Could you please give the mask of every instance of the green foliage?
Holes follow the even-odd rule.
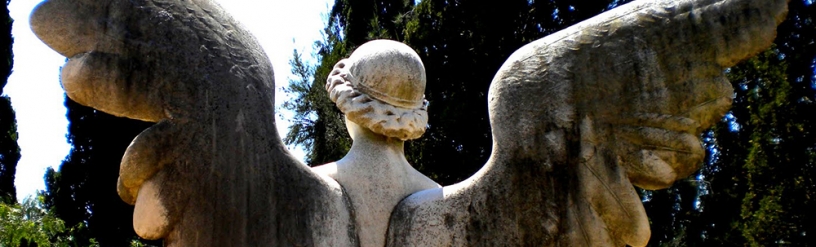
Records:
[[[320,164],[340,159],[352,144],[345,130],[342,115],[329,100],[324,89],[325,79],[335,63],[367,40],[385,38],[400,40],[415,48],[425,62],[428,78],[426,96],[430,103],[430,127],[424,137],[405,146],[409,159],[419,170],[446,185],[468,177],[483,164],[490,152],[490,129],[487,119],[486,100],[487,88],[493,75],[510,54],[523,45],[627,1],[570,1],[566,0],[485,2],[481,1],[424,1],[414,7],[410,1],[360,1],[338,0],[330,13],[324,40],[316,43],[318,64],[309,66],[296,51],[292,59],[293,73],[299,77],[291,82],[287,91],[297,97],[283,106],[295,113],[294,124],[286,138],[286,143],[306,146],[308,164]],[[813,73],[816,62],[816,30],[814,5],[808,1],[792,0],[789,19],[780,27],[776,47],[730,70],[729,76],[735,88],[734,107],[724,120],[704,136],[709,153],[704,168],[693,177],[679,182],[667,191],[643,192],[644,203],[652,223],[652,246],[730,246],[807,245],[816,241],[816,211],[812,210],[816,196],[816,139],[813,115],[816,110],[816,78]],[[79,246],[93,245],[95,236],[102,245],[141,246],[132,231],[132,207],[121,202],[115,191],[119,160],[126,146],[147,124],[114,118],[68,101],[72,152],[58,171],[50,170],[46,175],[48,190],[40,203],[53,212],[24,209],[39,208],[28,204],[2,207],[2,229],[26,229],[9,231],[21,238],[3,235],[0,239],[27,239],[39,244],[43,234],[50,240],[69,239]],[[70,228],[59,226],[52,216],[59,216]],[[0,114],[0,127],[7,125],[10,118]],[[20,150],[0,141],[3,150]],[[0,175],[6,176],[11,166],[3,166]],[[4,131],[13,141],[17,132]],[[0,186],[9,178],[0,176]],[[15,157],[3,153],[2,158]],[[10,72],[11,59],[6,63]]]
[[[335,63],[366,41],[378,38],[387,38],[401,41],[416,49],[425,64],[428,80],[425,97],[429,100],[429,128],[423,138],[407,143],[406,151],[409,161],[422,172],[443,184],[458,182],[472,175],[488,158],[492,143],[487,114],[487,89],[494,74],[509,55],[524,44],[566,27],[626,1],[535,1],[517,0],[500,3],[477,1],[424,1],[415,6],[406,1],[357,1],[337,0],[329,16],[324,40],[317,43],[319,64],[313,68],[303,65],[297,52],[292,62],[294,72],[299,78],[291,82],[287,92],[294,94],[294,99],[286,103],[285,108],[295,112],[293,124],[285,141],[289,144],[303,145],[307,152],[307,163],[315,165],[338,160],[348,151],[351,141],[346,132],[342,115],[328,98],[324,89],[325,79]]]
[[[75,242],[70,233],[83,227],[82,225],[69,229],[64,226],[64,222],[43,208],[44,197],[40,195],[35,198],[26,198],[22,204],[6,204],[0,203],[0,246],[56,246],[77,246],[77,242]],[[97,246],[92,239],[89,246]]]
[[[322,48],[321,52],[327,52],[323,56],[323,62],[318,66],[311,66],[304,63],[301,56],[295,51],[293,58],[290,62],[293,74],[297,75],[299,79],[291,80],[289,86],[285,89],[286,93],[295,95],[294,99],[284,103],[283,108],[294,112],[294,117],[288,121],[292,124],[284,140],[285,144],[297,144],[305,147],[306,153],[306,163],[312,165],[319,165],[336,160],[347,152],[351,145],[351,140],[346,131],[345,124],[341,113],[329,99],[326,91],[322,90],[326,82],[312,78],[326,78],[331,70],[329,61],[337,62],[345,52],[341,49]],[[321,45],[330,45],[332,41],[326,40]],[[328,116],[320,118],[315,116]]]
[[[397,26],[398,20],[408,11],[412,9],[413,5],[413,0],[336,0],[330,13],[327,28],[330,27],[340,32],[325,32],[329,35],[338,35],[343,41],[345,47],[350,48],[356,47],[370,40],[381,38],[399,39],[401,29]]]
[[[11,34],[13,21],[9,14],[8,5],[11,0],[6,0],[5,3],[4,9],[0,10],[0,58],[0,82],[0,95],[3,95],[3,89],[7,83],[8,76],[11,74],[13,65],[13,53],[12,49],[13,39]]]
[[[15,112],[11,106],[11,102],[9,96],[0,96],[0,203],[5,203],[12,204],[16,202],[16,190],[14,185],[14,181],[17,163],[20,158],[20,149],[17,140],[17,132]]]
[[[816,231],[816,215],[813,211],[816,185],[816,135],[813,114],[816,110],[813,100],[816,95],[816,78],[813,73],[816,60],[816,26],[813,21],[816,16],[816,8],[810,1],[790,1],[788,18],[779,28],[774,47],[730,69],[728,76],[736,91],[733,106],[727,116],[705,136],[709,156],[702,170],[692,179],[683,181],[666,191],[652,192],[651,201],[645,204],[653,225],[652,245],[657,246],[709,246],[806,246],[816,241],[812,233]]]
[[[20,149],[17,143],[16,116],[11,104],[10,98],[6,96],[0,96],[0,203],[16,203],[16,190],[14,184],[17,163],[20,158]],[[13,64],[12,43],[11,31],[13,20],[10,18],[7,6],[9,1],[6,1],[6,6],[0,13],[0,20],[4,20],[0,25],[0,95],[3,95],[3,89],[11,72]]]
[[[614,5],[614,1],[536,1],[515,0],[498,3],[486,1],[422,1],[409,15],[403,33],[405,43],[415,48],[425,64],[427,75],[426,97],[429,101],[429,128],[423,137],[406,145],[409,161],[425,174],[443,184],[451,184],[465,179],[470,176],[484,164],[491,152],[492,140],[487,108],[487,92],[492,78],[506,59],[521,46],[595,15]]]
[[[359,1],[337,0],[330,12],[327,25],[324,31],[324,40],[314,43],[318,51],[315,55],[321,63],[314,65],[305,64],[300,54],[296,50],[291,61],[292,71],[298,78],[290,81],[285,92],[294,96],[294,99],[284,103],[283,108],[294,112],[294,117],[290,120],[292,124],[284,140],[286,144],[302,145],[306,151],[306,164],[319,165],[339,159],[348,151],[351,145],[351,140],[347,133],[342,114],[329,99],[325,87],[325,80],[336,62],[348,56],[353,49],[368,40],[380,38],[395,38],[396,30],[395,19],[412,6],[410,1],[399,0],[381,1]]]
[[[734,81],[742,80],[755,85],[747,90],[747,96],[744,100],[749,114],[748,125],[751,129],[748,145],[748,154],[743,165],[747,187],[746,193],[742,200],[741,220],[739,226],[743,236],[751,246],[759,246],[763,243],[773,243],[781,237],[784,226],[779,225],[785,213],[781,206],[783,194],[787,188],[792,188],[788,181],[781,181],[777,179],[791,175],[777,172],[783,166],[788,165],[784,158],[790,150],[779,150],[782,139],[790,134],[786,130],[778,128],[789,123],[785,118],[790,105],[787,93],[791,88],[785,77],[786,67],[784,61],[778,61],[779,53],[774,51],[769,51],[757,58],[752,59],[733,69],[730,75]]]

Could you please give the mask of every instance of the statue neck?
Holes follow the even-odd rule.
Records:
[[[353,141],[351,149],[345,157],[335,163],[334,167],[330,166],[329,170],[334,169],[329,176],[335,179],[342,185],[349,196],[355,212],[355,222],[361,246],[385,246],[389,221],[393,208],[405,197],[415,192],[440,186],[411,167],[404,156],[404,141],[378,134],[347,120],[347,126]]]
[[[386,162],[393,164],[395,160],[407,165],[407,161],[404,155],[404,141],[397,138],[388,137],[380,134],[375,133],[368,129],[350,122],[347,126],[352,137],[353,141],[352,146],[347,156],[354,156],[358,158],[377,159],[381,161],[389,160],[393,162]]]

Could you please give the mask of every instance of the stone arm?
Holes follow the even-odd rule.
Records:
[[[48,0],[38,5],[30,17],[32,29],[41,40],[69,60],[62,70],[62,84],[69,97],[79,103],[115,115],[158,123],[137,136],[127,150],[121,164],[118,191],[122,199],[135,206],[134,227],[139,236],[150,239],[165,239],[165,246],[345,246],[354,244],[356,239],[349,217],[350,207],[338,184],[316,175],[289,154],[276,133],[274,117],[274,82],[271,64],[256,40],[214,3],[204,0]]]
[[[632,2],[522,47],[505,62],[491,84],[488,100],[494,147],[486,165],[472,177],[461,183],[435,190],[422,191],[403,200],[394,211],[389,229],[389,246],[646,246],[650,236],[648,218],[633,185],[648,189],[661,189],[693,173],[702,163],[705,153],[698,136],[707,128],[717,122],[730,107],[733,90],[724,75],[723,70],[769,47],[775,36],[776,26],[785,18],[787,0],[657,0]]]

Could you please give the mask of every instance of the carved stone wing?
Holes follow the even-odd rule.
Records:
[[[437,190],[422,191],[407,198],[394,210],[389,231],[389,246],[646,246],[650,236],[648,219],[633,185],[648,189],[664,188],[694,172],[702,162],[704,153],[699,137],[702,131],[715,123],[729,108],[733,91],[723,73],[724,69],[767,48],[774,39],[776,26],[785,18],[787,0],[661,0],[657,1],[638,1],[625,5],[522,47],[507,60],[493,80],[489,94],[489,107],[494,145],[491,158],[477,174],[464,182]]]
[[[257,42],[217,5],[207,0],[49,0],[40,4],[31,15],[31,25],[37,36],[53,49],[70,59],[62,70],[62,83],[69,97],[82,104],[116,115],[159,123],[140,134],[129,147],[122,161],[118,191],[123,200],[136,205],[133,225],[140,236],[151,239],[164,238],[166,246],[351,246],[356,240],[349,218],[349,205],[336,182],[319,177],[290,155],[278,137],[274,120],[274,84],[271,64]]]

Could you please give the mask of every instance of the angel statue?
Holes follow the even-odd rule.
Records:
[[[315,167],[313,171],[335,179],[345,190],[353,208],[358,238],[361,246],[384,246],[390,217],[393,209],[401,200],[415,192],[442,187],[435,182],[414,169],[405,158],[403,143],[407,140],[419,138],[425,131],[428,119],[427,109],[428,103],[423,97],[426,81],[424,67],[418,54],[405,44],[387,40],[375,40],[363,44],[354,51],[349,58],[338,62],[328,78],[326,87],[331,99],[345,115],[346,125],[353,142],[350,152],[339,161]]]
[[[162,240],[168,246],[645,246],[650,236],[649,221],[633,186],[659,190],[694,172],[705,157],[699,136],[729,109],[733,92],[723,70],[769,47],[787,10],[787,0],[638,0],[528,44],[513,53],[493,78],[487,99],[494,146],[489,160],[473,177],[444,188],[413,170],[404,158],[403,141],[421,137],[427,122],[424,66],[412,49],[393,41],[374,41],[361,46],[349,58],[338,63],[326,82],[330,97],[344,113],[354,145],[342,160],[311,169],[289,154],[276,132],[274,116],[274,84],[271,63],[254,38],[211,0],[44,0],[31,14],[32,29],[43,42],[69,59],[60,76],[67,95],[77,102],[111,114],[157,123],[134,138],[120,165],[118,191],[122,200],[135,205],[134,228],[141,237]]]

